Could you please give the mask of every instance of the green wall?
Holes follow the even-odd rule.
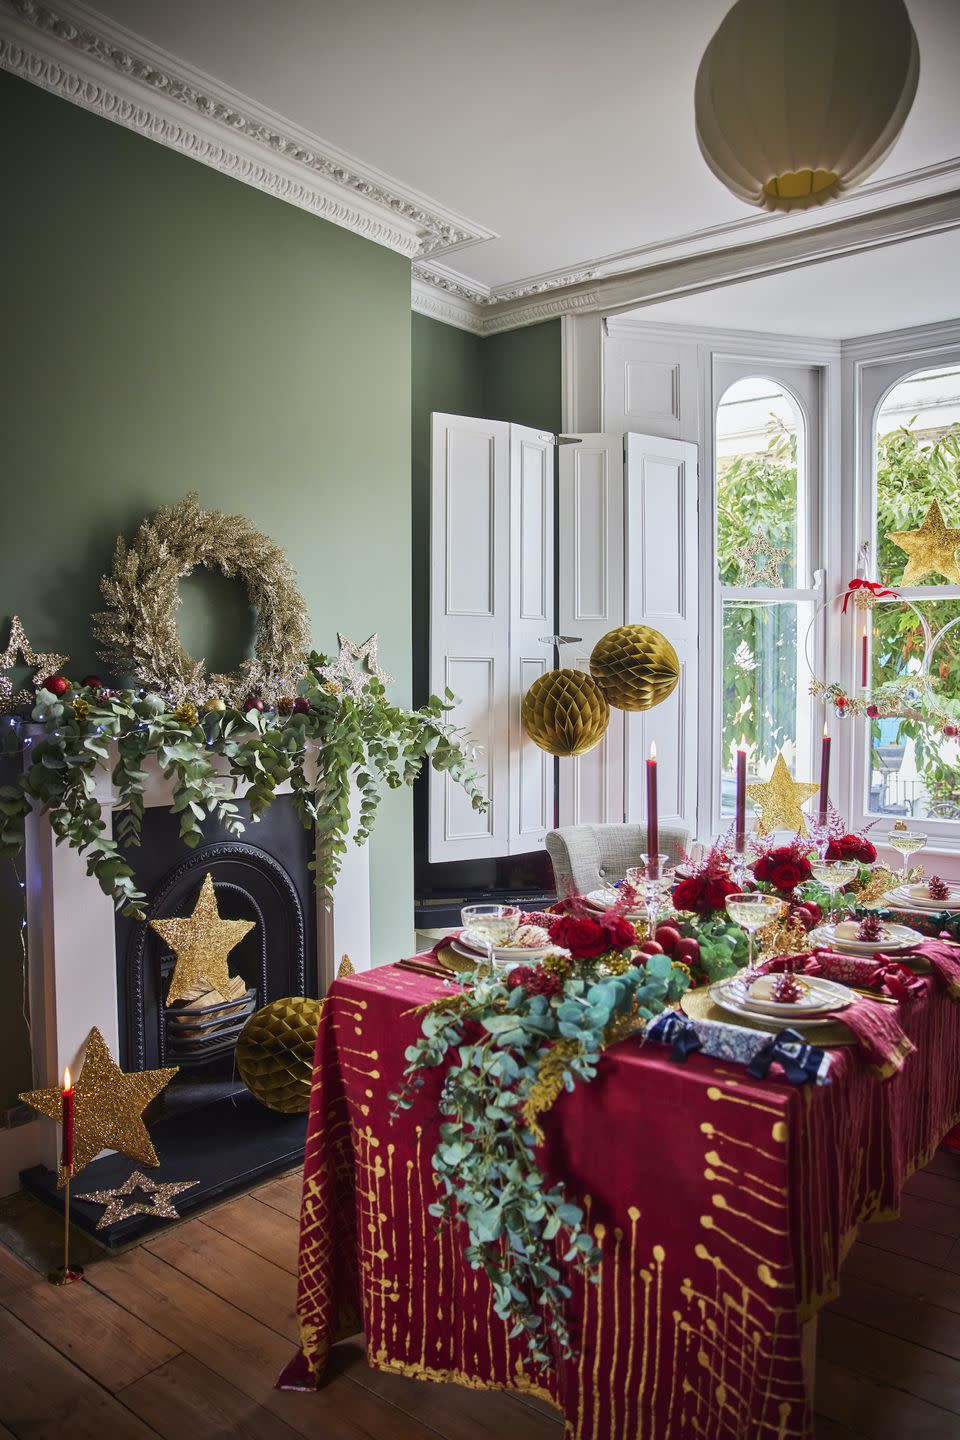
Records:
[[[483,417],[490,419],[502,419],[557,433],[562,429],[561,320],[557,319],[491,336],[483,341]]]
[[[307,597],[317,648],[335,648],[338,629],[357,640],[379,630],[383,664],[398,678],[393,693],[406,702],[410,694],[411,516],[410,493],[411,327],[407,260],[0,73],[0,191],[5,199],[0,251],[4,280],[0,447],[7,526],[0,590],[0,644],[11,613],[19,613],[35,648],[70,652],[70,673],[81,675],[97,664],[88,619],[118,531],[130,536],[147,512],[195,488],[203,505],[245,514],[284,547]],[[372,846],[375,954],[388,960],[409,947],[412,927],[412,827],[410,795],[387,795]],[[251,627],[245,599],[222,581],[191,581],[181,629],[188,647],[223,665],[241,659]],[[8,878],[0,970],[0,1106],[29,1078],[19,999],[19,953]]]

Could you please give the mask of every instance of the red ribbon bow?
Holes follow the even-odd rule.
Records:
[[[851,580],[848,584],[848,589],[843,602],[842,613],[846,615],[848,603],[853,593],[859,589],[867,589],[875,598],[886,597],[898,598],[898,592],[881,586],[878,582],[873,582],[858,577]]]

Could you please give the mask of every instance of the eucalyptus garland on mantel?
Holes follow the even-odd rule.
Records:
[[[48,813],[56,836],[86,856],[88,872],[129,916],[143,920],[145,898],[120,847],[139,845],[147,774],[143,764],[151,755],[172,785],[172,812],[178,814],[181,840],[192,848],[202,840],[202,822],[211,815],[236,834],[244,829],[236,799],[239,784],[255,821],[266,811],[280,786],[289,783],[294,804],[305,827],[315,826],[319,843],[315,867],[319,885],[329,894],[349,839],[351,782],[360,790],[360,806],[355,841],[362,844],[371,831],[383,789],[412,784],[427,760],[463,785],[478,810],[486,806],[460,732],[445,718],[452,698],[433,697],[418,711],[391,706],[381,685],[372,678],[361,697],[343,693],[320,675],[326,656],[310,654],[304,694],[273,709],[251,707],[244,713],[214,699],[201,715],[190,701],[174,706],[155,692],[82,686],[57,694],[40,689],[33,712],[36,733],[23,737],[29,762],[18,786],[0,787],[0,855],[15,856],[22,850],[31,801]],[[106,766],[113,782],[116,838],[97,792]]]

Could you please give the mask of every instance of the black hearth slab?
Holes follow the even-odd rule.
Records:
[[[210,1105],[194,1107],[176,1116],[159,1119],[149,1130],[161,1164],[156,1168],[140,1164],[116,1153],[94,1160],[72,1180],[71,1222],[106,1246],[117,1249],[176,1222],[139,1214],[98,1232],[95,1227],[104,1207],[76,1200],[79,1194],[112,1189],[122,1184],[135,1168],[160,1184],[192,1180],[200,1182],[173,1199],[181,1218],[303,1163],[307,1115],[286,1116],[267,1110],[247,1091]],[[42,1165],[20,1173],[24,1188],[63,1214],[63,1191],[56,1188],[56,1174]]]

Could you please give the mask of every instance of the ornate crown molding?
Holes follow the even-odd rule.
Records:
[[[291,124],[73,0],[59,0],[56,9],[34,0],[0,0],[0,67],[94,113],[184,153],[220,171],[407,256],[439,253],[492,237],[495,233],[444,207]]]

